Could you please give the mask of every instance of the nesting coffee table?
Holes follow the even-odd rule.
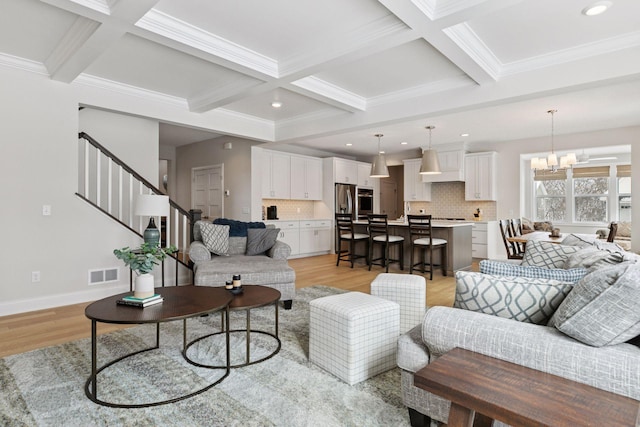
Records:
[[[262,362],[276,355],[281,350],[281,342],[279,338],[279,314],[278,310],[281,293],[277,290],[269,287],[258,285],[243,285],[241,294],[235,295],[228,307],[229,311],[237,311],[244,310],[246,313],[246,327],[238,329],[230,329],[228,314],[225,321],[225,313],[222,313],[221,325],[222,325],[221,331],[203,336],[193,341],[186,346],[185,351],[192,345],[206,338],[220,334],[241,332],[245,334],[246,347],[245,363],[230,365],[231,368],[238,368]],[[251,325],[251,309],[268,306],[274,305],[274,333],[260,330],[252,330]],[[276,348],[270,353],[257,359],[251,360],[250,344],[251,344],[251,334],[260,334],[272,337],[276,342]],[[197,366],[212,368],[222,368],[222,366],[213,365],[197,364]]]
[[[191,393],[167,400],[138,404],[123,404],[108,402],[98,398],[97,376],[102,371],[118,362],[135,355],[159,348],[160,342],[160,323],[178,320],[183,320],[183,347],[182,354],[185,360],[194,365],[198,366],[202,365],[189,359],[187,355],[187,349],[192,343],[187,343],[187,319],[213,313],[220,312],[228,325],[230,304],[234,299],[234,295],[222,288],[194,286],[176,286],[178,287],[159,288],[155,291],[163,296],[164,302],[143,309],[115,304],[117,300],[132,293],[127,292],[102,299],[91,304],[85,309],[85,314],[91,321],[92,360],[91,365],[91,374],[85,385],[85,393],[89,399],[96,403],[106,406],[124,408],[137,408],[153,406],[176,402],[196,395],[208,390],[219,383],[229,375],[230,367],[229,328],[224,327],[221,333],[226,335],[226,365],[218,366],[204,366],[211,368],[227,370],[223,376],[214,382]],[[137,324],[156,323],[156,341],[155,346],[131,353],[112,361],[97,369],[97,339],[96,328],[97,322],[117,324]]]

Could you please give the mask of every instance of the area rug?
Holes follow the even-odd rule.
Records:
[[[95,404],[85,396],[84,386],[91,369],[91,345],[89,338],[0,359],[0,425],[9,426],[324,426],[409,426],[408,413],[401,400],[400,374],[397,368],[351,387],[308,361],[309,300],[344,291],[324,286],[315,286],[298,290],[291,310],[280,310],[280,338],[283,346],[277,355],[261,363],[235,369],[220,384],[197,396],[171,404],[135,409],[111,408]],[[141,403],[169,398],[188,393],[213,382],[223,374],[221,370],[199,368],[185,362],[182,357],[182,321],[161,324],[160,349],[127,359],[105,370],[98,378],[98,398],[117,403]],[[142,325],[98,337],[98,366],[119,356],[153,345],[155,341],[155,325]],[[220,336],[213,336],[199,342],[189,349],[189,358],[211,365],[224,360]],[[220,329],[220,315],[188,319],[187,326],[190,340]],[[251,329],[273,331],[274,307],[265,307],[251,311]],[[252,358],[269,354],[276,346],[275,340],[259,334],[251,342]],[[240,333],[232,334],[232,363],[243,363],[245,341]],[[231,321],[232,329],[241,327],[245,321],[244,312],[234,312]]]

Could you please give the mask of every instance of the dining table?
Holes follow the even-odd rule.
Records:
[[[508,241],[514,243],[525,243],[532,241],[544,242],[560,244],[564,240],[566,236],[570,234],[574,234],[587,240],[595,240],[598,236],[595,234],[586,234],[566,233],[562,233],[557,237],[553,237],[549,231],[536,231],[529,233],[520,235],[506,238]]]

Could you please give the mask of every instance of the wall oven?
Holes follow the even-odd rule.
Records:
[[[357,216],[358,220],[366,220],[368,215],[373,213],[373,189],[357,188]]]

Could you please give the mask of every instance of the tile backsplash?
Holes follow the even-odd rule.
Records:
[[[273,199],[264,199],[262,202],[265,212],[265,220],[266,218],[266,207],[274,205],[277,206],[278,216],[281,219],[290,220],[314,218],[314,201],[295,200]]]
[[[465,201],[465,182],[444,182],[444,183],[431,183],[431,202],[409,202],[411,214],[420,214],[420,209],[424,209],[424,213],[430,214],[434,217],[451,218],[463,218],[468,220],[472,220],[477,209],[481,209],[482,213],[482,220],[495,220],[497,216],[496,202],[492,201]]]

